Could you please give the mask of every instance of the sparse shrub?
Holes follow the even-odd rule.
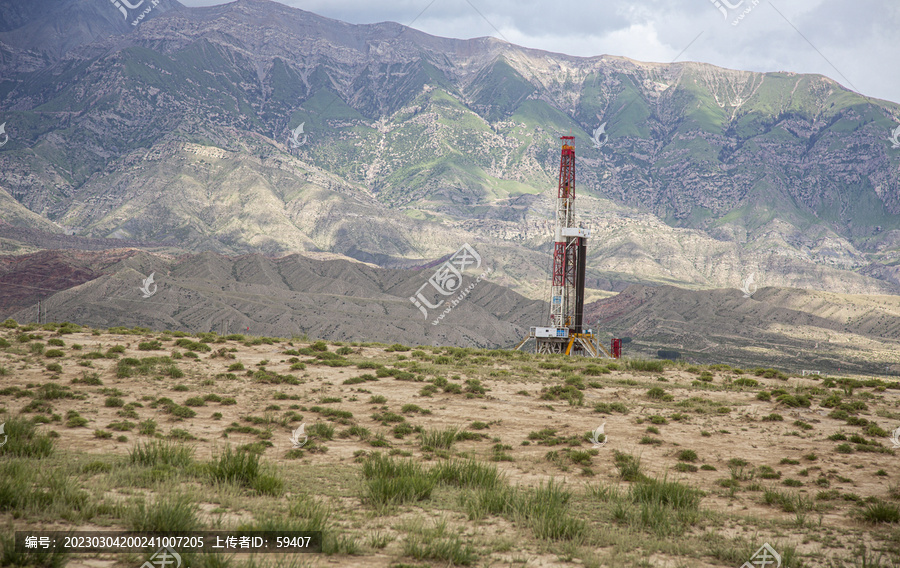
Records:
[[[846,443],[838,445],[835,449],[836,453],[849,454],[853,453],[853,447],[849,444]]]
[[[421,464],[409,460],[397,461],[389,457],[384,457],[379,453],[375,453],[363,462],[363,474],[365,481],[365,500],[377,508],[383,508],[396,505],[424,500],[429,498],[436,484],[435,477],[427,473]]]
[[[882,501],[875,501],[877,502],[867,504],[861,513],[861,517],[864,521],[875,524],[882,523],[900,523],[900,505],[889,503]]]
[[[173,531],[189,531],[198,529],[201,525],[198,519],[198,506],[188,499],[178,496],[168,496],[166,497],[158,497],[152,502],[148,503],[142,500],[127,510],[125,517],[129,528],[134,531],[154,531],[158,532]]]
[[[765,465],[757,467],[756,471],[756,475],[762,479],[778,479],[781,477],[781,473],[776,471],[770,466]]]
[[[317,422],[309,427],[306,431],[308,435],[327,440],[332,440],[334,435],[335,427],[327,423]]]
[[[152,441],[144,444],[138,443],[129,453],[130,463],[147,467],[171,466],[177,468],[185,468],[193,462],[193,451],[190,447],[179,444],[160,441]]]
[[[619,402],[608,403],[600,402],[595,405],[594,410],[596,412],[610,414],[613,412],[618,412],[622,414],[628,414],[629,412],[628,408],[623,403]]]
[[[621,478],[625,481],[629,481],[634,482],[646,479],[644,475],[640,470],[640,459],[628,454],[614,450],[614,463],[618,471]]]
[[[811,403],[807,396],[799,395],[784,394],[777,397],[776,401],[790,407],[810,407]]]
[[[549,388],[543,389],[540,399],[545,400],[558,400],[562,399],[568,401],[570,405],[579,406],[583,405],[584,396],[583,392],[574,386],[570,385],[566,386],[556,385]]]
[[[682,450],[677,453],[676,456],[678,460],[686,462],[695,462],[698,458],[696,452],[692,450],[686,449],[687,450]]]
[[[178,418],[192,418],[196,416],[196,412],[189,408],[185,406],[173,405],[168,408],[170,414]]]
[[[50,456],[54,450],[54,444],[52,438],[47,434],[38,433],[37,424],[23,417],[17,416],[5,419],[4,428],[4,433],[9,443],[0,446],[0,456],[12,456],[25,458],[40,459]],[[2,503],[4,499],[2,480],[0,478],[0,510],[3,510]]]
[[[465,381],[465,385],[464,392],[476,395],[483,395],[486,393],[486,389],[481,383],[479,379],[472,378]]]
[[[626,365],[629,369],[637,371],[654,372],[664,372],[664,365],[662,361],[640,360],[629,360]],[[607,365],[608,368],[612,369],[611,365]]]
[[[448,428],[444,429],[424,430],[420,435],[421,446],[423,450],[429,451],[433,451],[437,449],[449,450],[455,441],[460,430],[454,428]]]

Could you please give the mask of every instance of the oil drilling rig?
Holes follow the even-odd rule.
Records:
[[[533,339],[535,353],[553,353],[594,357],[618,358],[621,348],[620,340],[612,339],[612,354],[603,347],[591,329],[584,330],[583,314],[587,241],[591,230],[574,226],[575,168],[574,136],[563,136],[560,163],[555,226],[549,314],[547,326],[530,328],[528,335],[515,347],[518,351]]]

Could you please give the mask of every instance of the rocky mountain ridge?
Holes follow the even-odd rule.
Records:
[[[427,264],[469,242],[496,266],[496,281],[535,299],[544,297],[560,134],[574,133],[578,158],[577,219],[594,230],[588,278],[595,299],[637,283],[701,288],[736,287],[751,273],[764,285],[862,293],[900,292],[900,156],[885,139],[900,106],[870,99],[821,76],[733,71],[699,63],[647,64],[616,56],[581,58],[518,47],[492,38],[457,40],[435,37],[395,24],[350,25],[264,0],[244,0],[209,8],[187,8],[171,1],[134,27],[120,20],[114,5],[97,0],[68,0],[47,11],[0,12],[0,108],[11,140],[0,149],[0,192],[5,220],[46,230],[34,213],[79,236],[161,243],[175,250],[281,255],[298,251],[328,252],[389,267]],[[61,21],[72,22],[43,46],[26,40],[27,33]]]

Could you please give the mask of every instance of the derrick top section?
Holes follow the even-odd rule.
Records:
[[[574,140],[574,136],[564,136],[559,138],[563,141],[560,160],[559,183],[558,198],[568,200],[574,198],[575,194],[575,163]],[[566,219],[566,226],[570,220],[572,219]]]

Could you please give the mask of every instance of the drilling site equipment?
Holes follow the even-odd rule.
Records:
[[[614,358],[602,345],[591,329],[584,330],[584,306],[585,274],[587,258],[587,240],[591,234],[589,229],[575,226],[574,213],[575,185],[575,156],[573,136],[563,136],[558,185],[551,278],[550,307],[547,325],[542,327],[531,327],[527,336],[515,347],[518,351],[533,339],[535,353],[554,353],[592,357]]]

